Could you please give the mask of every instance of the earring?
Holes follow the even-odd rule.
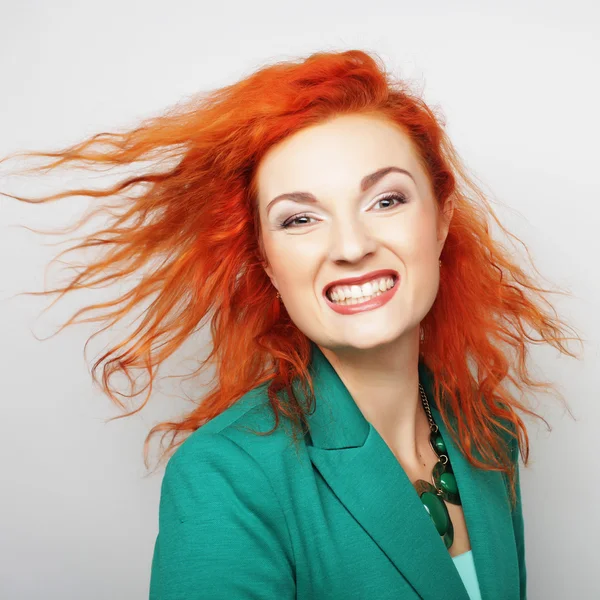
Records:
[[[442,262],[440,258],[439,262],[439,266],[441,269],[442,265]]]
[[[281,296],[279,292],[277,292],[276,297],[278,297],[276,298],[280,300],[281,298]]]

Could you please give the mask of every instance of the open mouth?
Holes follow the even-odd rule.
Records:
[[[357,285],[351,285],[333,286],[327,290],[326,295],[327,299],[332,303],[338,305],[347,305],[362,304],[382,295],[396,286],[398,279],[398,275],[390,275],[388,276],[376,278],[359,286]]]

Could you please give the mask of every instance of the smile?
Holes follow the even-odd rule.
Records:
[[[328,290],[325,296],[327,303],[335,312],[346,315],[375,309],[380,307],[387,303],[394,295],[398,287],[399,278],[393,274],[392,276],[380,277],[372,280],[361,285],[348,285],[334,286]]]

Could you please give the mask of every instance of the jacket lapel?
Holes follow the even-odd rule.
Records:
[[[316,400],[315,411],[308,416],[312,445],[307,446],[310,459],[339,499],[423,600],[470,600],[452,559],[412,484],[394,455],[373,426],[365,418],[336,372],[318,347],[313,342],[311,368]],[[431,372],[420,362],[419,374],[428,396],[434,418],[447,445],[450,459],[457,479],[483,600],[502,600],[519,596],[514,575],[518,568],[513,548],[511,517],[506,503],[506,492],[501,473],[473,469],[452,440],[433,401]]]

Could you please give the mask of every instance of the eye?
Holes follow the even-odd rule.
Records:
[[[308,214],[304,213],[302,214],[295,215],[283,221],[278,223],[278,228],[282,229],[295,228],[311,224],[308,222],[299,223],[300,219],[315,219]],[[397,192],[392,192],[385,194],[378,199],[375,204],[379,204],[381,202],[392,202],[394,201],[399,204],[404,204],[408,201],[406,196],[404,194]],[[383,208],[386,209],[393,207],[394,203],[389,206]]]
[[[295,215],[289,218],[278,224],[278,227],[285,229],[292,227],[292,224],[296,222],[301,219],[309,219],[313,218],[306,214],[298,214],[300,215]],[[300,226],[310,224],[308,223],[299,223]]]
[[[396,192],[392,192],[387,194],[386,194],[379,198],[376,202],[376,204],[387,201],[396,201],[401,204],[405,204],[407,202],[407,198],[404,194]],[[391,208],[388,206],[384,208]]]

